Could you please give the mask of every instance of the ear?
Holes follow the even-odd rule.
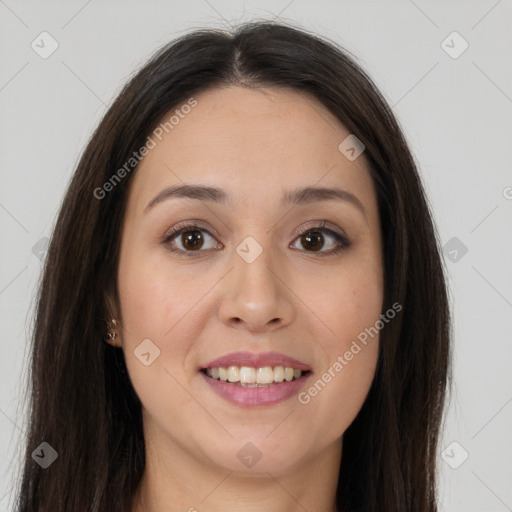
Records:
[[[120,323],[120,307],[119,309],[117,294],[114,285],[105,290],[104,294],[105,314],[106,316],[105,320],[108,321],[115,319]]]
[[[108,339],[104,340],[109,344],[116,348],[122,348],[122,343],[121,328],[118,303],[116,295],[111,289],[107,289],[104,293],[105,316],[105,321],[108,326],[114,325],[114,328],[118,335],[113,339]],[[112,322],[113,319],[116,322]]]

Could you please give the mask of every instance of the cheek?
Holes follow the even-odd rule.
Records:
[[[118,285],[122,323],[123,349],[128,370],[134,386],[141,398],[151,400],[154,394],[150,389],[164,389],[172,385],[171,378],[165,371],[170,360],[176,365],[182,365],[186,348],[177,343],[168,343],[173,337],[173,328],[179,321],[185,314],[183,301],[182,285],[179,280],[174,279],[165,272],[161,262],[151,256],[126,245],[123,249],[118,272]],[[149,357],[141,355],[149,353]]]
[[[186,295],[187,283],[171,274],[158,259],[134,252],[129,254],[125,251],[125,257],[120,260],[118,276],[118,283],[123,331],[123,349],[129,376],[135,390],[146,410],[154,421],[164,423],[166,418],[175,417],[182,411],[190,407],[190,396],[183,389],[184,378],[183,368],[190,342],[195,338],[196,325],[188,321],[192,298]],[[143,355],[149,353],[149,358]]]
[[[179,386],[170,376],[171,374],[184,383],[191,373],[190,353],[212,311],[207,295],[219,278],[212,273],[208,273],[206,269],[196,270],[170,265],[165,253],[158,251],[140,251],[127,246],[119,263],[118,282],[122,322],[123,348],[127,366],[135,388],[141,395],[146,396],[145,388],[151,385],[155,389],[161,389],[162,393],[176,391],[175,397],[180,395]],[[144,340],[150,340],[156,348],[145,342],[158,356],[147,368],[137,357],[140,351],[139,347]],[[150,392],[149,401],[155,399]]]
[[[320,279],[308,281],[307,288],[303,293],[307,293],[308,300],[312,305],[312,309],[318,311],[318,315],[330,332],[330,336],[321,338],[325,343],[325,352],[331,355],[350,346],[350,342],[358,336],[366,328],[375,324],[378,319],[382,309],[383,289],[381,267],[378,258],[373,258],[366,260],[354,258],[346,259],[346,264],[332,272],[327,273]]]
[[[323,353],[327,355],[324,365],[328,370],[336,361],[342,360],[344,380],[352,382],[360,379],[361,383],[353,382],[354,387],[364,383],[372,373],[377,359],[378,349],[379,329],[375,328],[380,316],[382,303],[382,297],[378,287],[374,286],[367,288],[338,287],[336,291],[331,294],[329,303],[324,304],[325,322],[332,332],[330,336],[320,338]]]
[[[299,396],[299,402],[303,407],[304,414],[300,417],[310,418],[308,428],[314,429],[321,425],[322,435],[327,442],[340,438],[354,420],[361,409],[373,381],[378,355],[379,340],[377,334],[366,347],[357,342],[344,347],[337,351],[336,356],[324,370],[316,374],[315,377]]]
[[[201,294],[207,291],[208,279],[195,279],[186,272],[176,270],[166,259],[165,253],[160,251],[138,251],[127,246],[120,261],[118,275],[118,281],[123,327],[127,330],[128,339],[153,336],[155,340],[165,340],[178,324],[183,325],[182,321],[190,311]]]
[[[171,312],[176,311],[176,303],[175,294],[170,291],[164,278],[158,279],[158,271],[146,265],[120,266],[119,279],[119,292],[123,325],[125,332],[125,341],[134,337],[160,337],[165,324],[169,325],[172,320],[169,316]]]
[[[380,319],[382,304],[382,282],[380,266],[376,265],[347,266],[347,270],[334,274],[320,286],[310,286],[309,300],[321,314],[322,323],[328,328],[329,335],[317,337],[322,360],[316,373],[309,385],[299,397],[299,403],[311,411],[311,429],[320,421],[327,439],[333,439],[342,435],[357,415],[366,397],[373,379],[378,358],[379,348]]]

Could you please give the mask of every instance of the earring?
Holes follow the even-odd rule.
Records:
[[[108,344],[116,348],[120,348],[121,346],[117,329],[118,323],[115,319],[110,320],[112,321],[107,321],[107,332],[105,340]]]

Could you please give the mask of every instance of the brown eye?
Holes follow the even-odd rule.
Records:
[[[203,246],[204,242],[204,238],[200,230],[194,230],[193,231],[189,231],[181,233],[181,241],[184,248],[188,250],[198,250]]]
[[[220,249],[223,247],[207,230],[194,225],[189,225],[174,229],[172,233],[167,236],[163,241],[172,252],[179,253],[183,255],[199,255],[209,249]]]
[[[322,233],[318,231],[311,231],[306,233],[301,236],[301,242],[304,248],[313,251],[319,251],[324,246],[324,241]]]
[[[306,252],[317,252],[319,255],[324,256],[334,255],[347,248],[350,246],[350,242],[347,237],[332,230],[324,227],[313,227],[302,232],[290,247],[296,249],[300,249]]]

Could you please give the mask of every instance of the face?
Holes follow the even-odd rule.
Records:
[[[342,436],[361,408],[373,379],[378,355],[378,334],[362,343],[360,334],[380,320],[383,291],[380,230],[376,196],[364,154],[352,162],[338,148],[350,133],[317,99],[296,91],[273,88],[250,90],[232,86],[208,90],[194,96],[195,107],[182,109],[180,119],[158,137],[132,177],[123,228],[118,274],[119,310],[122,343],[130,378],[143,406],[145,438],[158,450],[187,463],[245,473],[269,471],[273,476],[289,472],[327,453],[340,454]]]

